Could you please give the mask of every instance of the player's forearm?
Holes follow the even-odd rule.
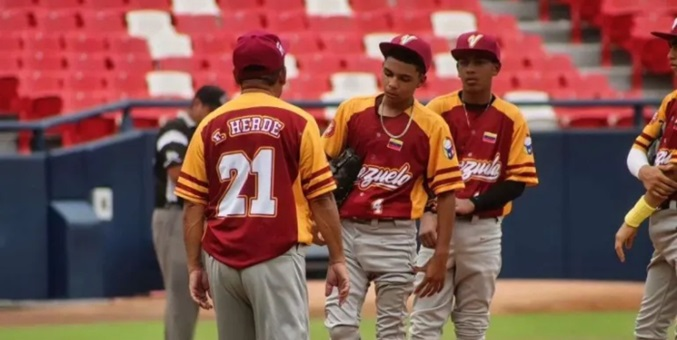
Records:
[[[184,207],[184,240],[187,256],[189,272],[190,271],[203,268],[201,253],[201,242],[204,231],[204,206],[202,205],[186,201]]]
[[[437,196],[437,239],[435,251],[435,254],[443,256],[447,256],[449,252],[449,248],[455,224],[455,191],[448,191]]]
[[[318,229],[322,235],[327,246],[329,253],[330,263],[344,262],[345,260],[342,239],[342,230],[338,210],[333,194],[327,193],[313,199],[309,202],[311,211]]]

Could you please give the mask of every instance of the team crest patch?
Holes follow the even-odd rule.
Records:
[[[524,145],[526,153],[530,155],[533,153],[532,140],[530,136],[527,136],[524,141]]]
[[[334,134],[335,130],[335,122],[336,121],[332,120],[323,133],[323,136],[326,137],[330,137]]]
[[[447,158],[451,160],[454,156],[454,149],[452,140],[448,138],[445,138],[443,142],[443,149]]]
[[[651,119],[650,123],[655,123],[658,119],[658,111],[656,111],[653,115]]]
[[[218,129],[214,131],[211,137],[212,142],[216,145],[226,140],[226,134],[221,132],[220,129]]]

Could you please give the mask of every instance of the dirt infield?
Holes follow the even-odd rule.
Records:
[[[634,283],[567,281],[500,280],[492,309],[492,314],[506,314],[538,312],[634,311],[638,308],[643,288],[642,284]],[[161,320],[164,306],[163,294],[154,294],[150,297],[143,297],[107,300],[36,304],[32,303],[8,304],[0,308],[0,326],[48,324],[65,324],[99,322]],[[323,283],[318,281],[309,282],[310,309],[312,317],[323,317],[324,292]],[[364,316],[374,315],[374,289],[370,289],[363,312]],[[202,311],[203,317],[213,319],[213,312]]]

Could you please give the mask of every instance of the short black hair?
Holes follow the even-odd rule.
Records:
[[[426,69],[425,64],[421,56],[411,50],[404,48],[393,48],[386,56],[386,58],[389,57],[404,63],[414,65],[420,74],[426,74]]]
[[[244,82],[250,80],[258,80],[264,82],[268,86],[272,86],[276,84],[279,78],[281,70],[273,71],[272,72],[264,68],[266,67],[255,65],[245,67],[242,71],[238,76],[237,83],[241,85]]]
[[[223,105],[226,99],[226,92],[218,86],[212,85],[205,85],[198,89],[195,94],[194,99],[198,100],[204,105],[205,105],[213,110]]]

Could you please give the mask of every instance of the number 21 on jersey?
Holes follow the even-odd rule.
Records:
[[[221,182],[230,181],[225,193],[219,202],[217,210],[217,217],[223,218],[232,217],[272,217],[276,215],[277,205],[277,199],[272,196],[274,172],[274,148],[259,148],[251,160],[245,152],[241,151],[230,152],[222,154],[217,165],[217,168]],[[255,192],[253,198],[242,194],[243,187],[251,180],[255,180]]]

